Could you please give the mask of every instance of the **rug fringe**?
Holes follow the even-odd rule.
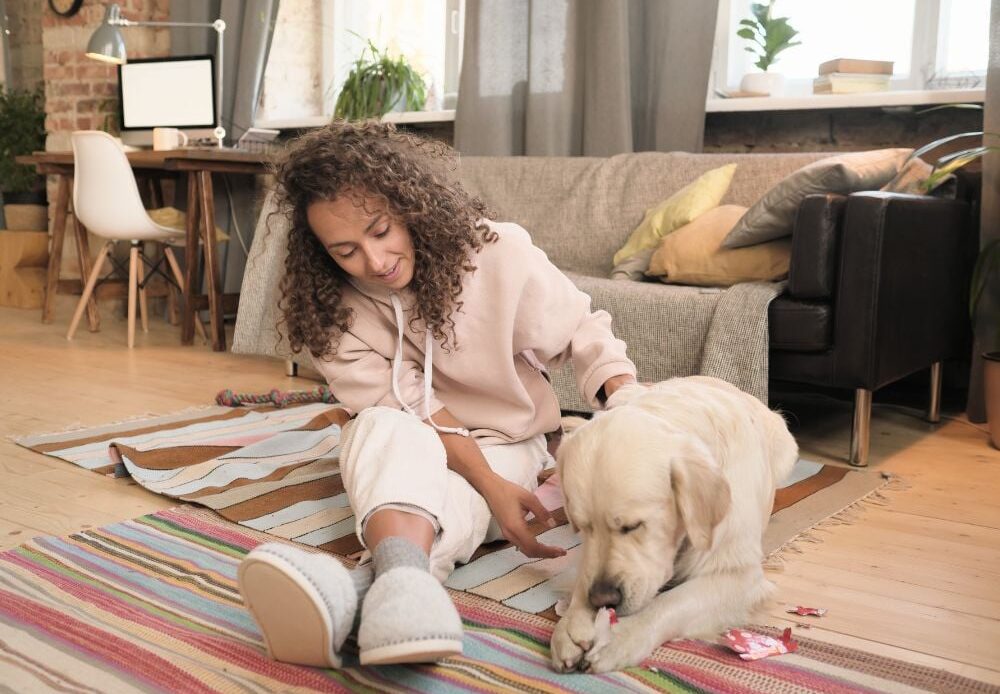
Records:
[[[192,414],[220,406],[214,404],[194,405],[170,412],[160,413],[147,412],[133,415],[114,421],[97,424],[84,424],[78,421],[68,424],[63,429],[37,431],[21,434],[12,434],[5,437],[8,441],[24,446],[23,441],[30,438],[41,436],[54,436],[70,434],[90,429],[110,427],[126,424],[136,421],[160,417]]]
[[[822,533],[828,533],[834,528],[853,524],[861,519],[866,509],[872,506],[887,507],[891,500],[884,493],[909,489],[912,485],[894,473],[880,472],[883,482],[880,486],[828,517],[819,521],[788,540],[765,557],[763,564],[764,570],[779,571],[783,570],[789,554],[804,554],[802,543],[818,544],[823,542]]]

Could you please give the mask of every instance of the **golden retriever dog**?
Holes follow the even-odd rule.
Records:
[[[550,650],[555,670],[605,672],[638,664],[662,643],[675,639],[715,636],[726,628],[745,623],[773,590],[762,571],[762,535],[770,517],[776,486],[788,475],[798,457],[797,446],[782,417],[751,396],[721,380],[701,376],[673,379],[651,386],[629,385],[614,392],[604,411],[566,437],[557,453],[567,516],[582,535],[581,561],[568,609],[554,631]],[[600,607],[614,607],[619,617],[609,643],[595,645],[595,614]]]

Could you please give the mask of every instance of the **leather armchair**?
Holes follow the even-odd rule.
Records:
[[[770,374],[772,379],[854,390],[854,412],[849,461],[856,466],[868,464],[872,392],[881,387],[926,367],[931,369],[931,393],[927,419],[938,422],[942,360],[967,356],[970,331],[967,316],[967,295],[976,235],[970,201],[890,193],[867,192],[848,195],[810,195],[800,206],[793,235],[791,264],[787,291],[770,305],[769,318],[771,342]]]

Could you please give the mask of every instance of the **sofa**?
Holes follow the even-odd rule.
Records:
[[[702,154],[645,152],[604,158],[462,157],[455,174],[467,188],[483,197],[498,220],[517,222],[529,231],[534,241],[601,308],[611,312],[616,333],[625,340],[642,380],[657,381],[674,376],[707,373],[726,378],[766,401],[768,380],[854,390],[855,412],[849,459],[854,465],[867,465],[872,391],[918,370],[932,369],[931,419],[936,416],[942,360],[963,356],[968,335],[964,307],[974,233],[968,201],[876,192],[808,196],[801,205],[795,222],[789,276],[786,283],[760,283],[723,290],[609,279],[613,255],[650,208],[704,172],[731,162],[738,165],[723,203],[750,206],[777,182],[798,168],[829,155],[818,153],[766,154]],[[282,219],[268,216],[270,201],[265,202],[244,278],[233,346],[236,352],[292,358],[277,331],[277,284],[285,254]],[[573,387],[571,374],[556,373],[553,379],[564,411],[588,411]]]

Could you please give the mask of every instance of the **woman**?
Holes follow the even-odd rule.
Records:
[[[271,542],[252,551],[240,566],[240,588],[276,660],[339,668],[339,652],[361,605],[358,639],[362,664],[430,661],[461,652],[462,627],[456,610],[441,582],[483,542],[504,537],[530,558],[564,555],[564,549],[538,543],[524,516],[529,513],[552,526],[553,522],[534,493],[538,473],[550,463],[544,435],[560,428],[560,410],[545,369],[572,360],[582,395],[596,407],[619,386],[635,381],[635,368],[611,330],[610,315],[590,310],[590,301],[536,248],[520,226],[488,222],[486,206],[440,172],[451,150],[397,131],[390,124],[339,122],[294,141],[278,164],[279,208],[291,220],[280,307],[292,350],[307,350],[339,401],[358,415],[343,431],[340,456],[341,474],[362,544],[370,551],[374,564],[349,571],[334,558]]]

